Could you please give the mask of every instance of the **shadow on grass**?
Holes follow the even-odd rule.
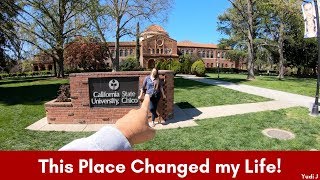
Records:
[[[174,87],[178,89],[180,88],[181,89],[186,89],[190,88],[190,89],[206,87],[212,86],[212,85],[199,82],[191,80],[180,78],[175,78],[174,81]]]
[[[27,104],[38,105],[43,103],[43,101],[49,101],[57,97],[57,93],[59,88],[62,84],[45,84],[41,85],[24,86],[16,87],[0,87],[0,103],[2,103],[6,105]]]
[[[220,79],[216,78],[211,78],[213,77],[207,79],[209,79],[222,81],[231,82],[236,84],[240,84],[240,83],[248,81],[249,80],[237,78],[218,78]]]
[[[47,80],[50,78],[46,77],[28,77],[26,78],[23,77],[19,78],[15,78],[2,80],[0,81],[0,85],[10,84],[19,83],[33,82],[43,80]]]

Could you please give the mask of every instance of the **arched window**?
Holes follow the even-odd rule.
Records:
[[[157,49],[157,54],[161,53],[160,52],[160,49]]]

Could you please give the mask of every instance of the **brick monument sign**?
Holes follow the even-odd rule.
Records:
[[[70,74],[70,84],[71,102],[57,102],[53,100],[45,104],[45,106],[48,123],[57,124],[112,124],[122,117],[132,109],[137,109],[141,106],[138,98],[144,78],[150,74],[150,72],[106,72],[101,73],[86,73]],[[168,99],[162,99],[159,101],[158,112],[160,116],[163,120],[167,120],[173,117],[174,81],[174,71],[159,71],[160,78],[164,83],[164,91]]]

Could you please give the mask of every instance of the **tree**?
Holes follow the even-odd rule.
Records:
[[[0,2],[0,65],[1,69],[5,69],[5,70],[9,71],[7,68],[9,56],[6,52],[10,51],[14,53],[19,52],[20,44],[17,37],[16,33],[16,29],[14,25],[14,22],[19,12],[19,9],[17,5],[15,0],[3,0],[1,1]]]
[[[284,50],[284,46],[285,40],[289,38],[290,32],[295,31],[294,28],[299,28],[297,26],[293,26],[297,21],[301,21],[301,0],[263,0],[258,3],[260,15],[261,22],[260,20],[260,35],[263,40],[264,38],[264,45],[269,46],[273,46],[277,48],[277,53],[279,57],[279,74],[278,79],[284,79],[285,67],[286,62]]]
[[[250,80],[255,79],[254,72],[254,65],[256,53],[256,46],[255,42],[257,34],[257,11],[256,0],[227,0],[233,5],[226,12],[218,17],[219,21],[219,25],[218,30],[230,36],[229,42],[230,44],[245,43],[247,52],[247,68],[248,74],[247,79]]]
[[[38,49],[42,52],[52,57],[54,62],[54,68],[56,77],[64,77],[64,50],[66,43],[70,41],[84,26],[83,18],[80,18],[80,14],[83,10],[84,7],[82,1],[72,0],[25,0],[20,3],[22,3],[21,7],[23,10],[18,19],[17,26],[23,30],[24,34],[21,35],[20,39],[32,45]],[[58,65],[58,73],[56,73],[56,61]]]
[[[97,33],[101,39],[106,45],[106,48],[109,53],[109,56],[112,61],[113,65],[113,71],[119,71],[119,44],[120,40],[123,36],[135,34],[132,30],[136,22],[146,20],[151,21],[156,20],[161,21],[166,19],[167,15],[171,8],[172,0],[152,0],[154,1],[146,0],[102,0],[100,1],[90,0],[90,4],[88,4],[87,13],[91,21],[91,26]],[[113,58],[108,47],[105,34],[108,29],[114,29],[115,41],[115,57]]]
[[[140,26],[138,21],[136,29],[136,45],[135,49],[136,53],[136,59],[140,65],[140,46],[141,48],[140,43]]]
[[[68,44],[67,45],[65,49],[64,55],[66,63],[65,64],[70,68],[74,70],[78,68],[82,68],[86,71],[93,71],[102,70],[106,68],[105,60],[108,58],[107,53],[104,49],[104,45],[99,41],[97,41],[93,38],[80,38],[76,40],[75,41]]]

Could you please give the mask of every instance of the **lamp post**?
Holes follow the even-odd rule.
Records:
[[[316,90],[315,103],[314,103],[312,108],[311,115],[316,116],[320,115],[319,114],[319,94],[320,76],[320,31],[319,27],[320,27],[319,17],[319,13],[318,4],[317,0],[314,0],[316,14],[317,30],[318,49],[318,58],[317,75],[317,86]],[[306,2],[305,0],[304,2]]]
[[[218,79],[220,79],[220,63],[218,58],[217,63],[218,67],[217,65],[218,68]]]

